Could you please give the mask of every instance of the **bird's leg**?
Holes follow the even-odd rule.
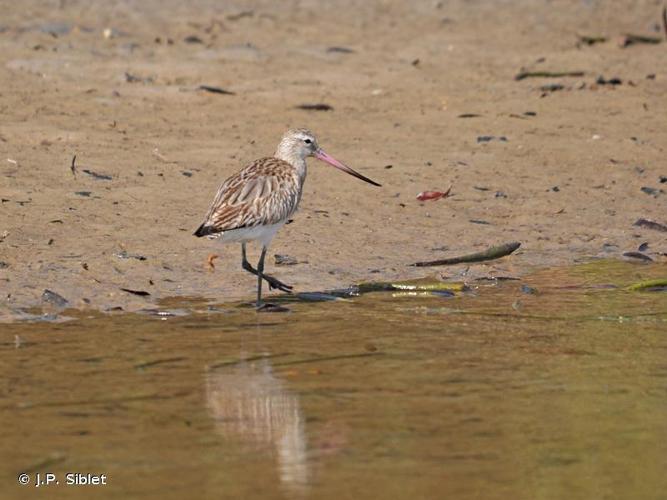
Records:
[[[262,274],[263,279],[269,284],[270,289],[278,289],[284,292],[290,293],[293,287],[284,283],[273,277],[269,275]],[[255,275],[258,275],[258,271],[248,262],[246,255],[246,248],[245,243],[242,243],[242,265],[243,269]]]
[[[259,309],[262,305],[261,298],[261,294],[263,279],[264,262],[267,249],[267,247],[263,245],[257,268],[258,283],[257,298],[257,306]]]

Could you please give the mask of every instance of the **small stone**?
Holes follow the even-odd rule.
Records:
[[[649,195],[656,196],[662,192],[662,190],[654,189],[656,188],[646,187],[641,187],[641,191]]]
[[[274,257],[276,266],[277,265],[294,265],[298,264],[298,260],[292,256],[286,255],[275,254]]]
[[[70,304],[67,299],[57,293],[47,289],[44,289],[42,296],[42,301],[49,303],[58,307],[63,308]]]

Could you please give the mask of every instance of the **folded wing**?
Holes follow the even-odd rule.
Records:
[[[287,220],[297,208],[299,192],[296,176],[291,172],[291,166],[275,158],[267,158],[258,161],[225,181],[220,187],[203,223],[194,234],[200,237],[250,227],[275,224]]]

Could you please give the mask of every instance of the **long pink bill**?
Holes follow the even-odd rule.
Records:
[[[381,185],[366,177],[340,162],[320,149],[319,149],[313,154],[316,158],[327,163],[332,166],[364,181],[375,186],[381,187]]]

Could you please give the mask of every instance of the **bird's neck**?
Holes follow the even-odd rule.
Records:
[[[275,157],[286,162],[292,166],[295,170],[297,174],[302,180],[305,179],[307,169],[306,160],[302,157],[289,150],[285,151],[279,147],[275,154]]]

